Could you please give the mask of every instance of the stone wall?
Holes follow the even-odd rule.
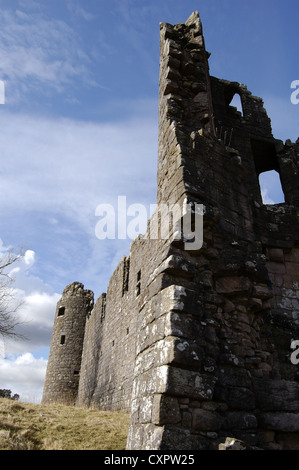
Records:
[[[157,240],[143,239],[139,237],[131,245],[130,255],[123,258],[111,277],[106,294],[101,296],[96,303],[94,308],[87,320],[84,340],[82,366],[77,404],[105,409],[124,410],[129,410],[131,405],[137,341],[140,326],[139,321],[144,306],[162,287],[162,276],[158,272],[165,255],[164,243]],[[157,276],[153,275],[156,270]]]

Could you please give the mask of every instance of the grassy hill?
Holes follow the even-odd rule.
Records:
[[[41,405],[17,402],[9,399],[0,398],[0,450],[120,450],[125,449],[129,420],[129,415],[125,413],[85,409],[61,405]]]

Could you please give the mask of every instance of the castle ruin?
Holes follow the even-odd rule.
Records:
[[[106,293],[101,295],[94,304],[93,293],[78,282],[66,287],[57,306],[42,403],[64,403],[110,410],[125,410],[131,413],[127,449],[198,450],[214,449],[229,436],[243,440],[247,445],[265,449],[299,449],[299,366],[291,362],[291,342],[299,339],[299,142],[281,141],[273,137],[270,122],[261,99],[252,95],[245,85],[210,76],[200,16],[195,11],[185,23],[174,25],[162,23],[160,29],[159,135],[158,146],[157,204],[203,204],[203,244],[199,250],[187,250],[183,239],[153,239],[140,235],[132,242],[129,256],[124,256],[111,277]],[[279,172],[285,203],[269,205],[263,203],[258,178],[260,173],[274,169]],[[230,105],[235,93],[241,97],[243,113]]]

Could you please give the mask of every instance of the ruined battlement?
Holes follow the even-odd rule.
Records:
[[[157,204],[203,204],[203,247],[194,251],[186,250],[182,239],[152,239],[140,236],[132,243],[129,256],[123,257],[112,276],[106,293],[101,295],[93,307],[93,295],[80,284],[67,286],[57,307],[43,401],[68,401],[82,406],[131,411],[127,449],[215,449],[228,435],[243,440],[247,445],[265,449],[299,449],[299,369],[290,360],[292,340],[299,338],[299,142],[281,141],[273,137],[270,120],[261,99],[252,95],[245,85],[210,76],[208,59],[199,13],[195,11],[184,24],[160,24],[159,118]],[[271,205],[263,204],[259,182],[259,173],[275,169],[280,175],[285,203]],[[242,113],[230,105],[235,94],[241,97]]]

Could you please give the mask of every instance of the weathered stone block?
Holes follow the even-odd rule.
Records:
[[[216,289],[219,294],[237,295],[238,294],[250,294],[252,287],[252,282],[248,278],[240,276],[240,277],[233,276],[231,277],[225,277],[221,278],[216,281]]]
[[[200,374],[200,373],[175,367],[169,367],[169,373],[167,387],[167,392],[174,395],[191,397],[200,400],[207,400],[212,399],[214,387],[217,380],[216,376],[210,376],[206,374]]]
[[[268,253],[269,259],[272,261],[284,263],[284,254],[283,249],[279,248],[269,248]]]
[[[257,428],[258,424],[257,418],[254,413],[240,412],[235,411],[233,412],[228,412],[225,417],[222,423],[222,429],[228,429],[226,430],[236,429],[240,430],[249,429],[253,430]]]
[[[258,298],[261,299],[268,299],[272,297],[273,295],[271,291],[266,286],[256,285],[255,284],[253,291],[253,295]]]
[[[216,412],[212,412],[204,409],[194,409],[193,416],[192,429],[197,432],[205,432],[218,431],[221,426],[221,418]]]
[[[166,395],[159,394],[155,394],[154,397],[152,412],[152,422],[158,425],[171,424],[175,424],[181,422],[181,415],[179,403],[177,398]]]
[[[269,429],[274,431],[291,432],[299,432],[299,413],[293,413],[271,412],[266,413],[261,413],[259,416],[259,423],[262,428]]]
[[[254,379],[254,388],[257,399],[257,404],[261,410],[268,411],[294,411],[299,412],[299,383],[294,381],[266,379]]]

